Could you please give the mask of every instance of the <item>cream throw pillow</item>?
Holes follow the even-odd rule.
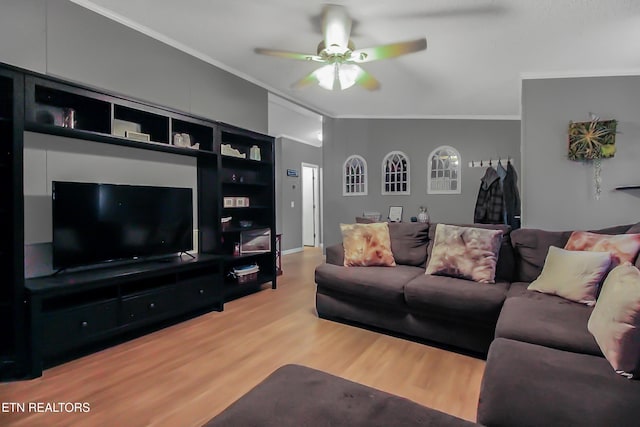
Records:
[[[577,302],[591,306],[595,304],[599,284],[611,265],[611,257],[609,252],[577,251],[570,251],[550,246],[542,271],[539,277],[528,286],[529,290],[555,295]]]
[[[396,264],[391,248],[391,243],[388,225],[387,223],[374,223],[370,224],[340,224],[341,231],[343,239],[344,255],[344,266],[395,266]]]
[[[464,227],[437,223],[432,252],[426,270],[426,274],[446,276],[471,280],[481,283],[495,283],[495,273],[498,256],[502,240],[503,231],[470,227]]]
[[[588,322],[588,329],[594,337],[604,355],[616,372],[629,378],[640,375],[640,271],[634,266],[627,262],[615,268],[608,274],[597,302]]]

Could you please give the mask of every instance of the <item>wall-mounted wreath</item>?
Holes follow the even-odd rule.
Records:
[[[569,126],[568,151],[568,159],[578,161],[589,161],[593,162],[594,168],[594,186],[596,199],[600,199],[601,189],[601,159],[614,157],[616,151],[615,138],[617,124],[617,120],[609,120],[601,121],[595,116],[590,122],[571,122]]]

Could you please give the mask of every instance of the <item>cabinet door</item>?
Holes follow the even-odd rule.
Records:
[[[180,304],[183,309],[187,311],[194,309],[212,305],[221,304],[222,300],[219,275],[210,275],[198,278],[189,279],[179,283],[178,288]]]
[[[175,301],[176,291],[174,286],[166,288],[160,289],[138,294],[131,295],[123,298],[122,303],[122,324],[128,324],[141,323],[159,318],[165,317],[176,311],[177,307]]]
[[[96,337],[117,327],[117,299],[88,304],[70,309],[47,312],[43,314],[42,339],[42,349],[44,357],[56,356],[74,348],[90,342]]]

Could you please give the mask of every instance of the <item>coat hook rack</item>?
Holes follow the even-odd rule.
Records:
[[[500,163],[505,166],[512,161],[511,157],[502,158],[501,156],[497,158],[493,158],[486,160],[471,161],[468,163],[468,167],[471,168],[496,167]]]

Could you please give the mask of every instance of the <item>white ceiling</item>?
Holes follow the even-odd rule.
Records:
[[[357,49],[427,36],[428,50],[397,58],[363,64],[381,83],[382,89],[373,93],[356,86],[342,92],[330,92],[315,86],[300,90],[291,89],[290,85],[317,67],[314,63],[263,56],[253,53],[256,47],[313,53],[322,38],[318,18],[324,2],[312,0],[71,0],[252,81],[281,96],[332,117],[439,117],[518,118],[520,114],[520,78],[640,74],[640,0],[364,0],[334,1],[346,6],[355,22],[351,38]]]

